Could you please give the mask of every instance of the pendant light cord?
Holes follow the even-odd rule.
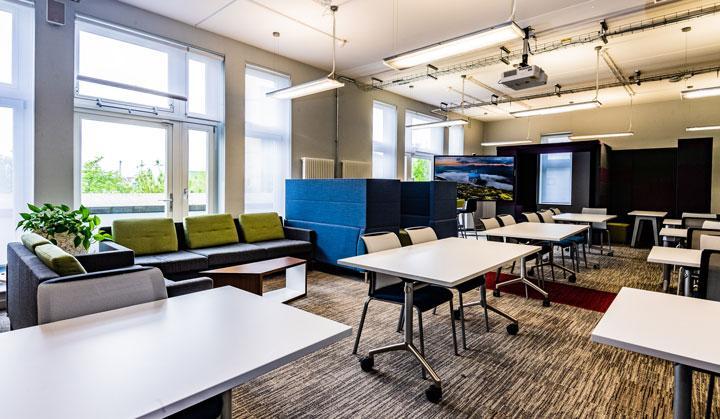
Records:
[[[595,96],[594,100],[596,101],[598,100],[599,92],[599,73],[600,55],[602,47],[597,45],[596,50],[596,71]]]
[[[513,22],[515,18],[516,12],[516,0],[511,0],[511,13],[508,20],[509,21]]]
[[[335,78],[336,64],[336,12],[338,9],[338,5],[331,5],[330,8],[332,15],[332,46],[333,44],[332,53],[332,71],[327,78]]]

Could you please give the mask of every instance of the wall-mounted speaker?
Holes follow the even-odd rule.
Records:
[[[66,21],[65,14],[65,9],[66,7],[64,3],[56,0],[47,0],[46,17],[46,21],[51,24],[60,26],[64,26]]]

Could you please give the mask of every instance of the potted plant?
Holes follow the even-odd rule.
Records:
[[[15,228],[37,233],[67,252],[74,255],[87,253],[93,243],[112,238],[111,236],[101,231],[97,231],[100,223],[100,218],[90,213],[89,209],[83,206],[75,210],[65,205],[55,205],[46,203],[40,207],[28,203],[29,213],[20,213],[21,219]]]

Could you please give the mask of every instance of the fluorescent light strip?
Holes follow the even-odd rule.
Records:
[[[687,127],[686,130],[688,132],[701,131],[705,131],[720,130],[720,125],[713,125],[711,126],[703,126]]]
[[[463,125],[467,125],[469,121],[461,119],[456,119],[452,120],[449,120],[433,122],[412,125],[408,125],[405,127],[413,130],[420,129],[440,127],[449,127]]]
[[[716,87],[705,88],[699,89],[685,90],[681,92],[683,99],[692,99],[708,97],[716,96],[720,96],[720,86]]]
[[[444,41],[383,59],[383,62],[388,66],[397,70],[401,70],[446,58],[471,52],[476,50],[501,44],[513,40],[521,38],[525,35],[523,31],[515,22],[511,21],[503,24]]]
[[[555,114],[580,110],[593,109],[600,107],[602,103],[594,99],[593,101],[574,103],[549,107],[532,109],[510,112],[511,115],[515,117],[524,117]]]
[[[310,95],[325,91],[336,89],[344,86],[344,84],[338,81],[328,77],[316,80],[267,93],[266,96],[278,99],[291,99]]]
[[[485,142],[481,143],[481,146],[489,146],[487,147],[497,146],[509,145],[528,144],[533,142],[530,140],[518,140],[514,141],[510,141],[490,142]]]
[[[608,133],[604,134],[584,135],[573,135],[569,137],[572,140],[592,139],[605,138],[625,137],[634,136],[634,132],[628,131],[629,132]]]

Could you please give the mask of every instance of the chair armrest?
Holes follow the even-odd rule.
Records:
[[[201,277],[197,278],[178,281],[165,280],[168,296],[169,298],[201,291],[209,290],[213,288],[213,282],[211,278],[205,277]]]
[[[134,251],[111,241],[104,241],[99,243],[99,253],[94,253],[75,256],[87,272],[94,272],[111,270],[133,266],[134,264]]]
[[[294,227],[283,226],[285,239],[304,241],[313,243],[314,232],[313,230]]]

